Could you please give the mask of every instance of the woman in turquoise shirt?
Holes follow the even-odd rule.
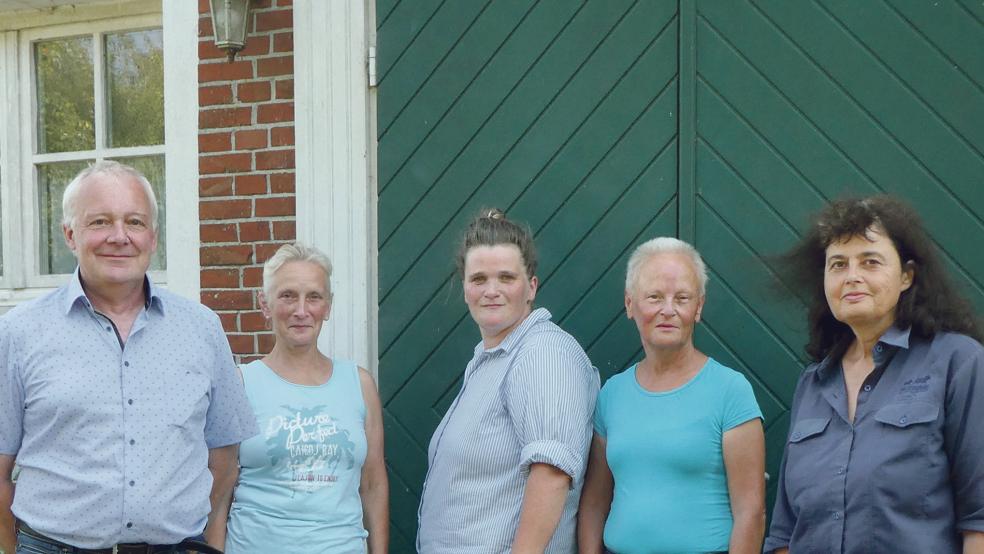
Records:
[[[639,245],[628,263],[625,294],[626,315],[636,323],[645,353],[644,359],[606,382],[597,401],[594,433],[578,519],[579,550],[583,554],[649,554],[661,552],[729,552],[733,554],[760,552],[764,530],[764,437],[760,411],[746,377],[699,352],[692,343],[693,328],[700,320],[707,278],[704,263],[692,246],[675,238],[660,237]]]
[[[240,450],[241,473],[228,520],[227,554],[262,554],[280,552],[323,554],[364,554],[386,554],[388,546],[388,487],[383,455],[383,433],[380,401],[371,375],[354,363],[325,355],[318,349],[318,336],[331,308],[330,262],[322,252],[296,243],[283,246],[265,263],[260,304],[277,340],[269,355],[242,368],[246,391],[260,428],[260,434],[242,443]]]

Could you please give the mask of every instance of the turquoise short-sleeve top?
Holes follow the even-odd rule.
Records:
[[[638,383],[635,365],[609,379],[601,390],[595,413],[595,431],[606,439],[607,461],[614,478],[614,495],[604,534],[605,545],[612,551],[621,554],[668,552],[674,553],[724,551],[728,549],[732,520],[722,449],[723,432],[762,415],[748,380],[740,373],[709,358],[704,367],[687,383],[671,391],[649,392]]]

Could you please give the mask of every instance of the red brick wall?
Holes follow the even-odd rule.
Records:
[[[259,309],[256,293],[262,278],[262,265],[281,244],[295,239],[293,59],[292,0],[253,0],[246,46],[230,64],[224,52],[215,48],[208,0],[199,0],[199,161],[201,301],[220,315],[233,351],[240,361],[249,361],[268,351],[274,343]]]

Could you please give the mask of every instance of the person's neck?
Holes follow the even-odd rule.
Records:
[[[845,361],[854,362],[865,360],[866,361],[873,360],[873,351],[875,346],[884,333],[893,325],[892,321],[882,321],[868,325],[862,325],[852,326],[851,328],[855,336],[854,340],[848,348],[843,357]]]
[[[300,347],[291,347],[284,345],[282,341],[277,341],[271,351],[263,360],[268,366],[285,374],[290,374],[306,381],[311,380],[319,380],[331,371],[331,359],[320,352],[316,344],[307,345]]]
[[[138,283],[98,287],[91,286],[83,280],[82,287],[88,299],[96,311],[108,316],[114,320],[118,317],[130,316],[140,311],[146,303],[146,299],[143,281]]]
[[[690,343],[679,348],[671,349],[654,349],[646,352],[646,357],[641,364],[644,370],[657,374],[667,374],[691,371],[694,366],[701,366],[706,359],[705,355],[700,352]]]

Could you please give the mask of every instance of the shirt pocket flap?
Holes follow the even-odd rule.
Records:
[[[916,424],[931,422],[936,420],[939,414],[939,406],[930,403],[922,402],[914,402],[907,404],[891,404],[884,407],[877,411],[875,415],[875,419],[880,422],[897,427],[904,428]]]
[[[823,432],[830,421],[829,417],[815,418],[803,419],[796,422],[788,440],[793,443],[799,442],[803,440]]]

